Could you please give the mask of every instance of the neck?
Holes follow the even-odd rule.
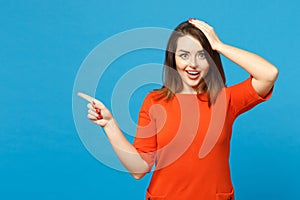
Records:
[[[198,87],[183,87],[183,89],[177,93],[184,94],[200,94],[205,92],[201,89],[200,88],[200,91]]]

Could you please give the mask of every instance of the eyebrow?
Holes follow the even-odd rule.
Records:
[[[177,51],[179,52],[182,51],[180,52],[191,53],[188,51],[184,50],[181,49]],[[200,50],[196,52],[200,52],[203,53],[205,51],[203,50]]]

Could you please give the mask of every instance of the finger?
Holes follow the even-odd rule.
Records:
[[[92,104],[90,102],[88,105],[87,103],[87,108],[88,108],[94,111],[95,113],[96,110]]]
[[[88,118],[91,120],[99,120],[103,119],[103,115],[102,117],[101,113],[88,112]]]
[[[211,26],[209,24],[204,21],[199,20],[195,20],[196,23],[200,23],[206,25],[207,26]]]
[[[103,119],[103,117],[100,113],[97,117],[98,121],[99,120]]]
[[[95,109],[99,108],[97,109],[104,109],[105,107],[103,103],[97,100],[96,100],[92,102],[92,105]]]
[[[79,91],[78,96],[90,102],[94,108],[98,108],[101,109],[105,108],[104,104],[100,101],[86,94],[82,93],[81,94]]]
[[[101,110],[97,108],[96,107],[95,113],[102,115],[101,114]]]
[[[196,23],[199,25],[201,25],[208,30],[212,30],[213,28],[213,27],[204,22],[200,21]]]
[[[206,24],[205,24],[201,22],[190,22],[193,24],[197,27],[202,30],[207,30],[207,31],[211,29],[211,27]]]
[[[90,114],[87,115],[88,119],[89,119],[93,121],[97,120],[97,117],[94,116]]]
[[[192,20],[189,20],[190,23],[195,25],[199,28],[203,29],[204,27],[206,30],[210,30],[214,28],[210,26],[210,25],[203,21],[191,19]]]
[[[204,21],[199,20],[195,19],[191,19],[193,18],[189,19],[189,22],[192,23],[199,24],[200,23],[208,27],[211,27],[209,24]]]
[[[207,38],[211,36],[212,29],[209,28],[201,24],[195,24],[195,25],[198,29],[202,31]]]
[[[91,103],[96,100],[96,99],[86,94],[80,92],[79,91],[78,96],[90,102]]]
[[[203,32],[207,32],[210,30],[208,28],[203,25],[196,22],[190,22],[191,24]]]
[[[92,116],[96,117],[100,114],[91,110],[88,110],[88,114],[92,115]]]

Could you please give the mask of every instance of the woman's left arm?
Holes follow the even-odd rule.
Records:
[[[273,65],[269,62],[263,58],[255,54],[232,46],[222,43],[215,32],[213,28],[204,22],[190,18],[189,22],[193,24],[203,32],[209,41],[213,49],[217,51],[244,69],[250,74],[252,75],[252,85],[255,90],[260,96],[264,97],[269,93],[273,86],[278,76],[278,69]]]

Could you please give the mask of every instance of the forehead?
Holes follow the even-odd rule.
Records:
[[[193,37],[189,35],[184,35],[186,36],[183,36],[179,38],[178,37],[177,46],[176,52],[178,50],[195,51],[199,51],[203,50],[203,48],[201,44],[198,40]]]

